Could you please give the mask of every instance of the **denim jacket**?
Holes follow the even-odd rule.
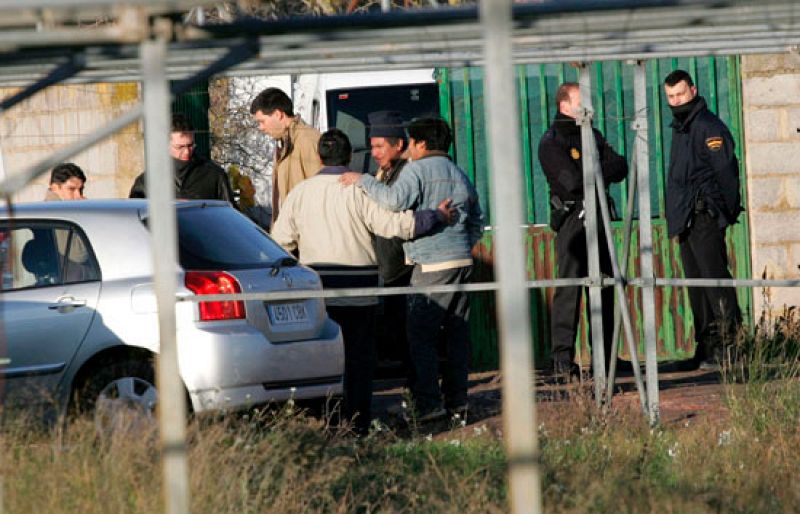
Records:
[[[444,154],[435,153],[407,164],[394,183],[388,186],[369,175],[362,176],[359,183],[371,198],[381,205],[392,211],[435,209],[442,200],[451,198],[454,207],[458,208],[458,219],[451,225],[440,225],[426,235],[403,244],[407,258],[414,263],[425,264],[434,264],[471,258],[471,249],[480,238],[482,229],[482,215],[476,191],[462,170],[458,167]]]

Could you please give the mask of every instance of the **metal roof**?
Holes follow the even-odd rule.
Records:
[[[182,24],[180,14],[196,3],[138,0],[123,8],[106,1],[36,0],[26,12],[41,10],[52,13],[51,20],[83,20],[103,12],[112,22],[90,26],[69,25],[47,28],[21,28],[0,31],[0,86],[25,85],[60,69],[60,82],[104,82],[141,80],[139,41],[159,34],[169,39],[167,68],[170,79],[179,80],[194,76],[227,55],[227,64],[212,71],[232,75],[374,70],[442,66],[483,65],[482,34],[477,7],[448,8],[341,16],[293,18],[269,21],[246,19],[215,25],[198,26]],[[737,0],[711,2],[703,0],[588,1],[568,0],[516,5],[514,10],[513,61],[519,63],[588,61],[797,51],[800,46],[800,4],[783,0],[772,0],[756,3]],[[24,21],[19,7],[11,7],[11,0],[0,1],[1,26]]]

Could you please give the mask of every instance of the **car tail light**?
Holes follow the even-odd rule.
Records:
[[[241,292],[241,287],[236,278],[225,272],[201,271],[188,271],[185,275],[185,286],[197,295],[232,294]],[[210,302],[198,302],[201,321],[227,320],[234,319],[246,319],[245,305],[243,301],[208,301]]]

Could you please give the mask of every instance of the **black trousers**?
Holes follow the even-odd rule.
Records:
[[[378,342],[378,360],[382,358],[402,363],[404,376],[408,377],[410,386],[413,382],[413,374],[411,370],[407,336],[406,331],[407,303],[406,295],[383,296],[383,326],[379,328],[381,338]],[[390,282],[384,282],[384,287],[404,287],[409,286],[413,268],[409,268],[408,272]]]
[[[584,288],[577,286],[556,288],[551,313],[552,358],[555,365],[559,367],[574,361],[577,330],[580,314],[581,296]],[[586,236],[583,220],[578,217],[578,212],[574,211],[569,215],[556,235],[556,252],[558,268],[558,278],[572,278],[587,277],[588,267]],[[604,287],[601,292],[605,357],[606,363],[610,363],[610,358],[613,330],[614,292],[612,287]],[[599,235],[600,270],[604,275],[614,276],[604,232],[601,228]],[[589,306],[588,289],[586,297]]]
[[[408,295],[408,313],[407,326],[410,355],[415,374],[415,380],[411,390],[417,408],[423,412],[441,407],[443,393],[446,408],[453,409],[465,406],[467,402],[470,341],[469,328],[469,298],[467,293],[460,292]],[[472,266],[422,273],[420,265],[415,265],[411,280],[411,286],[422,286],[442,284],[459,284],[468,283],[472,272]],[[447,354],[443,372],[441,390],[439,384],[439,371],[438,348],[440,338],[444,339]]]
[[[328,306],[327,311],[330,318],[340,325],[344,341],[345,357],[344,388],[344,402],[342,414],[347,420],[353,420],[357,432],[364,433],[369,429],[371,418],[372,384],[375,366],[375,306]]]
[[[709,358],[714,347],[722,343],[729,344],[735,341],[736,332],[741,321],[741,315],[734,287],[688,287],[688,294],[694,319],[695,339],[698,344],[696,354],[698,358]],[[685,278],[704,278],[731,279],[733,275],[729,271],[724,229],[719,228],[716,219],[707,214],[696,214],[692,226],[679,235],[679,245]]]

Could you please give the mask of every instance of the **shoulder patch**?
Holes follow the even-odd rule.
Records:
[[[706,139],[705,142],[706,146],[712,151],[719,151],[723,145],[723,141],[722,137],[715,136],[717,137],[711,137]]]
[[[570,149],[570,154],[573,159],[576,160],[580,159],[581,155],[578,149],[573,147],[573,148]]]

